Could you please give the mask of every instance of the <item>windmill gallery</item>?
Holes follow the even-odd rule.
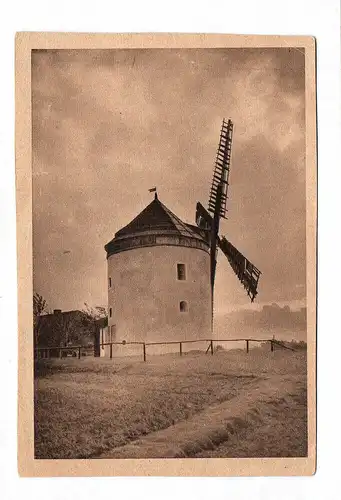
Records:
[[[102,329],[98,340],[101,344],[110,343],[191,341],[211,338],[213,310],[214,286],[218,248],[222,251],[252,301],[256,298],[260,271],[223,236],[219,236],[219,223],[221,218],[226,218],[233,128],[232,122],[223,120],[215,163],[207,211],[201,203],[197,203],[196,212],[196,225],[184,223],[162,203],[157,194],[156,188],[149,190],[155,193],[153,201],[128,224],[117,232],[112,240],[104,246],[107,256],[108,286],[108,326]],[[108,354],[109,349],[102,347],[102,355]]]

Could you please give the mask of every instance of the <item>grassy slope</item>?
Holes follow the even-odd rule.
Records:
[[[278,352],[272,353],[255,350],[246,355],[245,351],[222,352],[213,356],[206,355],[177,357],[171,356],[158,356],[145,363],[128,360],[83,359],[79,360],[71,359],[46,363],[47,375],[37,377],[35,383],[35,449],[37,458],[79,458],[94,457],[114,447],[123,445],[141,436],[169,426],[192,416],[216,402],[229,400],[247,389],[248,385],[257,378],[270,377],[276,373],[298,378],[305,385],[305,353]],[[262,431],[266,433],[281,413],[272,418],[269,414],[269,421]],[[297,415],[301,423],[305,416]],[[251,436],[246,437],[247,441],[254,438],[251,431]]]
[[[285,396],[263,404],[256,404],[255,408],[258,413],[259,420],[250,422],[244,421],[240,429],[235,425],[235,431],[228,439],[212,450],[203,450],[194,457],[219,458],[239,458],[302,457],[307,456],[307,397],[306,388],[301,385],[295,394]]]

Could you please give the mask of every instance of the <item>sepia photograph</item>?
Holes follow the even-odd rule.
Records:
[[[219,44],[213,36],[178,35],[174,40],[170,35],[134,36],[110,45],[77,43],[77,34],[68,45],[62,36],[25,48],[25,65],[30,83],[27,135],[31,158],[17,146],[17,190],[22,181],[26,220],[30,220],[19,243],[22,267],[25,261],[31,270],[19,274],[18,289],[25,280],[25,320],[19,321],[19,355],[26,357],[19,374],[24,420],[31,421],[32,436],[21,437],[21,449],[29,445],[32,461],[53,468],[53,462],[96,461],[98,471],[106,459],[121,464],[144,459],[176,459],[195,468],[200,462],[207,473],[211,459],[231,459],[240,470],[240,459],[248,459],[263,474],[264,459],[279,459],[273,471],[289,458],[288,472],[313,474],[315,459],[315,349],[316,340],[315,195],[316,160],[314,45],[312,38],[302,36],[297,43],[289,37],[229,37]]]

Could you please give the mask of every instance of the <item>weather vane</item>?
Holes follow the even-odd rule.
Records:
[[[157,193],[157,187],[152,187],[154,188],[150,188],[149,191],[151,193],[153,193],[154,191],[155,195],[155,199],[156,199],[158,198]]]

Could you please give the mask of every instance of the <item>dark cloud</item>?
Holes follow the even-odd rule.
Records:
[[[292,311],[288,305],[282,306],[274,303],[270,305],[264,305],[261,310],[243,310],[235,311],[225,315],[217,315],[215,319],[215,329],[218,334],[234,338],[244,338],[248,335],[253,335],[253,338],[270,338],[274,335],[278,338],[285,340],[297,339],[302,340],[306,340],[306,329],[307,319],[306,321],[307,312],[305,307]]]
[[[156,184],[161,200],[182,219],[193,223],[196,201],[207,202],[222,117],[231,118],[235,124],[229,198],[229,220],[222,223],[222,232],[262,270],[259,300],[263,302],[303,299],[305,295],[305,162],[304,101],[304,53],[289,49],[132,50],[34,51],[32,58],[34,253],[34,287],[45,296],[52,307],[75,309],[85,301],[95,305],[106,303],[106,261],[103,246],[151,200],[147,189]],[[216,293],[217,310],[248,303],[245,294],[224,258],[219,259]],[[63,254],[64,248],[71,249],[71,254]]]

